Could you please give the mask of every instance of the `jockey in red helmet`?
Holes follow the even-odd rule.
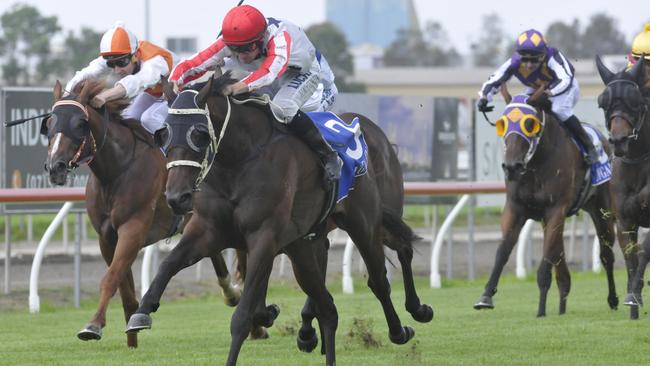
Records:
[[[103,36],[100,43],[100,56],[92,61],[84,68],[76,73],[66,86],[66,92],[71,92],[78,83],[86,79],[111,76],[120,78],[114,86],[101,92],[91,100],[91,105],[96,108],[100,108],[108,101],[119,99],[125,97],[134,98],[131,104],[122,113],[125,118],[131,118],[141,120],[142,126],[152,134],[161,127],[167,115],[167,105],[162,96],[161,78],[169,74],[174,64],[178,61],[173,53],[163,48],[146,41],[138,41],[135,35],[123,26],[122,22],[117,22],[115,26],[106,32]]]
[[[318,153],[324,163],[328,181],[333,181],[338,179],[340,169],[337,155],[323,138],[309,117],[301,112],[324,111],[329,110],[338,91],[334,83],[334,76],[326,60],[314,46],[301,28],[287,21],[266,17],[257,9],[249,4],[232,8],[226,15],[222,24],[222,35],[213,44],[188,59],[181,62],[172,70],[169,80],[181,87],[198,78],[208,71],[220,66],[236,71],[246,72],[246,76],[225,91],[226,95],[235,95],[253,91],[264,94],[269,94],[272,98],[271,108],[290,128]]]
[[[587,151],[586,162],[590,165],[596,163],[599,158],[590,138],[573,112],[574,107],[578,100],[580,91],[578,82],[574,76],[574,68],[567,58],[558,50],[548,46],[542,33],[534,29],[529,29],[521,34],[517,39],[515,45],[515,53],[491,75],[479,92],[478,111],[488,111],[487,104],[499,90],[500,86],[514,76],[523,84],[528,87],[526,93],[532,94],[537,88],[544,85],[554,113],[560,121],[583,146]]]

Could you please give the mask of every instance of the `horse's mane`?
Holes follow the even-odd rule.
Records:
[[[110,121],[119,123],[129,128],[142,140],[151,146],[155,146],[152,138],[148,131],[146,131],[139,121],[135,119],[125,119],[121,114],[125,108],[129,106],[130,100],[126,97],[106,102],[104,105]],[[108,87],[105,81],[100,79],[88,79],[77,84],[72,91],[72,94],[78,95],[80,99],[88,102],[97,95]]]

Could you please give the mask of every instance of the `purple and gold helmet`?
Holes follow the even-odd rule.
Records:
[[[515,51],[520,54],[545,54],[547,50],[547,47],[545,39],[541,32],[534,29],[529,29],[521,34],[517,39],[515,43]]]

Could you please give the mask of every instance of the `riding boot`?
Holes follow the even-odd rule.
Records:
[[[324,165],[325,171],[325,183],[328,188],[340,178],[340,165],[338,155],[324,139],[319,130],[309,116],[299,110],[288,125],[290,129],[310,147],[317,153]]]
[[[585,160],[588,165],[591,165],[598,162],[599,158],[591,139],[576,116],[572,115],[569,119],[567,119],[564,123],[571,133],[582,145],[587,151],[586,155]]]

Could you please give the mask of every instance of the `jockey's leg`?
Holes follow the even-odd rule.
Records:
[[[157,100],[148,108],[142,113],[141,120],[141,124],[147,131],[153,135],[158,129],[162,128],[165,120],[168,114],[168,106],[166,101],[162,98]]]
[[[582,125],[576,116],[572,115],[568,120],[563,121],[564,125],[568,128],[572,135],[578,139],[579,141],[587,151],[586,160],[587,164],[591,165],[597,162],[599,158],[591,139],[588,133],[584,129]]]

